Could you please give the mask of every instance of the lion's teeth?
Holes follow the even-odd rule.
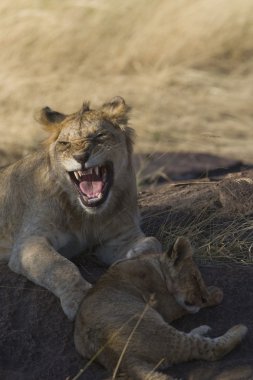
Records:
[[[78,171],[74,171],[74,174],[77,180],[81,180],[80,179],[82,176],[91,175],[95,173],[98,176],[100,176],[100,170],[99,166],[95,166],[97,167],[86,169],[88,170],[80,171],[82,170]],[[104,171],[103,176],[103,177],[107,175],[106,174]]]
[[[74,171],[74,174],[77,180],[79,180],[79,176],[78,172]]]
[[[102,193],[99,193],[97,198],[100,199],[102,198]]]

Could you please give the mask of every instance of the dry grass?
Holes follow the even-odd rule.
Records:
[[[176,239],[179,235],[188,237],[195,248],[195,257],[199,263],[204,264],[214,262],[233,262],[243,264],[253,264],[253,213],[246,216],[238,212],[232,213],[225,209],[214,208],[214,200],[206,198],[205,205],[200,206],[203,200],[199,199],[199,208],[197,205],[198,199],[191,205],[190,201],[187,207],[180,204],[180,195],[176,195],[176,188],[174,198],[178,200],[178,206],[176,202],[172,206],[152,210],[145,215],[143,219],[143,225],[148,235],[155,235],[162,243],[164,248],[170,246]],[[191,192],[194,193],[194,188]]]
[[[42,136],[33,119],[33,110],[46,104],[66,112],[75,111],[86,97],[96,105],[117,94],[123,95],[134,108],[133,122],[138,134],[137,150],[146,151],[202,151],[253,161],[251,142],[253,138],[252,119],[253,57],[253,4],[251,0],[221,0],[139,1],[129,0],[122,2],[99,0],[64,0],[60,2],[53,0],[15,0],[11,3],[6,0],[2,0],[0,6],[1,21],[0,28],[0,78],[1,82],[0,107],[1,149],[15,152],[30,149]]]
[[[197,261],[201,263],[220,262],[233,262],[243,264],[253,264],[252,246],[253,222],[252,217],[246,218],[242,216],[238,217],[233,220],[229,219],[220,219],[215,213],[207,217],[193,218],[190,222],[186,219],[182,220],[180,224],[174,225],[170,220],[170,223],[163,225],[159,232],[158,237],[166,243],[170,242],[178,236],[178,232],[183,235],[187,236],[196,247],[195,254]]]

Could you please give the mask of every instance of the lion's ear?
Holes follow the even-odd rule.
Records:
[[[57,124],[61,123],[66,117],[67,116],[63,114],[53,110],[49,107],[45,107],[35,113],[35,118],[38,122],[46,127],[46,129],[51,129],[51,127],[53,127]]]
[[[49,146],[52,142],[56,141],[57,138],[61,130],[62,126],[61,122],[67,117],[63,114],[56,111],[54,111],[48,107],[45,107],[35,113],[35,120],[41,124],[43,125],[43,129],[50,133],[49,137],[44,141],[44,145]]]
[[[190,242],[187,238],[182,237],[178,237],[174,243],[169,249],[166,254],[170,261],[175,265],[177,265],[186,259],[192,257],[193,254],[192,249]]]
[[[115,97],[110,101],[102,106],[102,112],[104,113],[105,117],[109,119],[113,124],[120,125],[127,125],[128,121],[128,114],[130,110],[130,108],[125,102],[123,98],[119,96]]]

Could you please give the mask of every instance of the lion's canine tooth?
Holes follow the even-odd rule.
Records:
[[[97,165],[95,168],[95,172],[98,177],[99,175],[99,167]]]
[[[80,177],[84,174],[83,173],[82,171],[78,171],[79,178]]]
[[[79,176],[78,172],[74,171],[74,174],[77,180],[79,180]]]

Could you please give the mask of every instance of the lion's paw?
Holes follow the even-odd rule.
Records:
[[[62,308],[67,317],[71,320],[74,320],[80,305],[83,299],[87,292],[92,286],[92,285],[88,283],[78,289],[73,290],[73,289],[62,295],[60,299]]]
[[[208,303],[210,306],[213,305],[217,305],[221,303],[223,299],[223,291],[219,288],[215,286],[209,286],[208,289],[209,296],[208,299]]]
[[[132,248],[127,252],[126,258],[128,259],[141,255],[148,253],[158,253],[162,251],[160,242],[154,237],[145,237],[143,238],[142,238],[134,244]]]

